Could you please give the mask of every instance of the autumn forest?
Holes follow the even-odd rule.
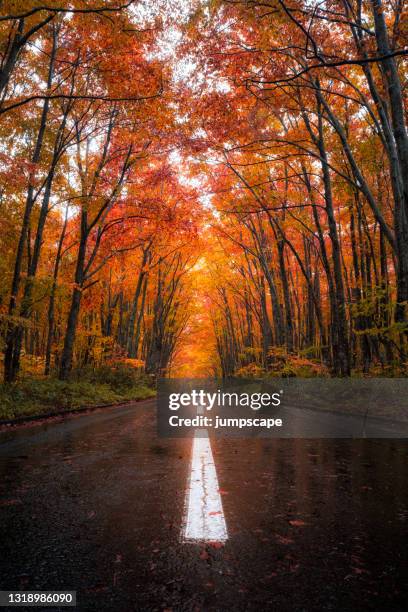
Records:
[[[408,341],[408,158],[407,98],[408,14],[404,0],[117,0],[27,1],[4,0],[0,7],[0,344],[4,382],[8,385],[28,377],[66,381],[85,371],[121,364],[152,380],[160,376],[406,376]]]

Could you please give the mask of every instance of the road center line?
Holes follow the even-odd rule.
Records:
[[[183,541],[198,541],[225,542],[228,538],[227,530],[217,476],[210,442],[207,430],[196,430],[193,442],[190,477],[186,493],[185,515],[183,525],[182,537]]]

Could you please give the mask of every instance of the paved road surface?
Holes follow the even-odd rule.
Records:
[[[232,610],[315,611],[406,610],[408,599],[408,481],[407,442],[395,440],[219,439],[211,442],[228,536],[224,546],[183,542],[180,536],[190,470],[192,441],[187,439],[160,439],[155,434],[155,401],[146,401],[132,407],[111,410],[0,435],[0,589],[78,590],[78,610],[127,612],[133,610],[213,611]]]

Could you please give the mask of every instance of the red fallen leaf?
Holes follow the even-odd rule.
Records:
[[[278,535],[276,535],[276,539],[280,544],[289,545],[287,544],[291,544],[295,541],[293,539],[286,537]]]
[[[202,552],[200,554],[200,559],[205,560],[207,560],[209,557],[209,555],[207,551],[206,550],[202,550]]]
[[[366,570],[361,568],[355,567],[350,568],[352,569],[353,573],[360,575],[362,574],[366,574],[370,573]]]
[[[218,490],[219,494],[224,495],[230,494],[229,493],[229,492],[225,490],[221,489]]]
[[[208,513],[209,516],[213,516],[222,514],[222,512],[220,511],[213,511]]]
[[[205,583],[205,586],[209,588],[213,588],[214,587],[214,583],[212,582],[209,582]]]
[[[295,520],[289,520],[289,524],[293,526],[300,527],[302,527],[306,525],[306,524],[303,520],[297,519],[293,519]]]
[[[224,547],[224,543],[222,542],[215,541],[213,542],[209,542],[208,545],[216,549],[220,549]]]
[[[4,500],[0,501],[0,505],[3,506],[7,506],[20,504],[23,502],[19,499],[10,499],[8,500]]]

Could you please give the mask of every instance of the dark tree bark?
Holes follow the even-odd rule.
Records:
[[[128,328],[127,349],[128,357],[134,358],[136,354],[136,348],[134,338],[136,317],[138,309],[138,305],[143,283],[146,273],[145,267],[149,256],[149,246],[143,250],[142,261],[134,294],[130,313],[129,317]]]
[[[105,198],[101,206],[94,215],[93,219],[89,220],[87,203],[91,200],[97,188],[102,171],[109,159],[109,152],[113,128],[117,112],[113,110],[110,116],[110,120],[103,149],[99,163],[94,173],[89,191],[82,194],[85,201],[82,207],[80,218],[80,239],[74,280],[75,284],[72,296],[60,365],[59,378],[65,381],[69,376],[72,366],[74,346],[82,295],[88,281],[96,272],[92,268],[98,253],[105,230],[106,215],[117,199],[131,165],[130,159],[132,151],[132,146],[129,147],[124,160],[120,174],[111,191]],[[88,239],[93,231],[95,236],[92,248],[87,256]],[[105,259],[97,268],[102,267],[106,261]]]
[[[21,281],[21,274],[24,258],[24,250],[26,245],[29,229],[32,210],[37,196],[31,177],[28,186],[22,223],[16,254],[11,289],[11,295],[8,308],[9,323],[6,335],[6,346],[4,358],[4,378],[5,382],[10,382],[14,381],[17,375],[16,364],[13,359],[16,335],[16,327],[11,320],[15,314]],[[43,105],[35,147],[31,160],[32,164],[37,164],[40,160],[42,152],[47,121],[49,109],[49,101],[45,100]],[[50,88],[52,83],[55,61],[55,43],[50,59],[47,82],[47,87]]]

